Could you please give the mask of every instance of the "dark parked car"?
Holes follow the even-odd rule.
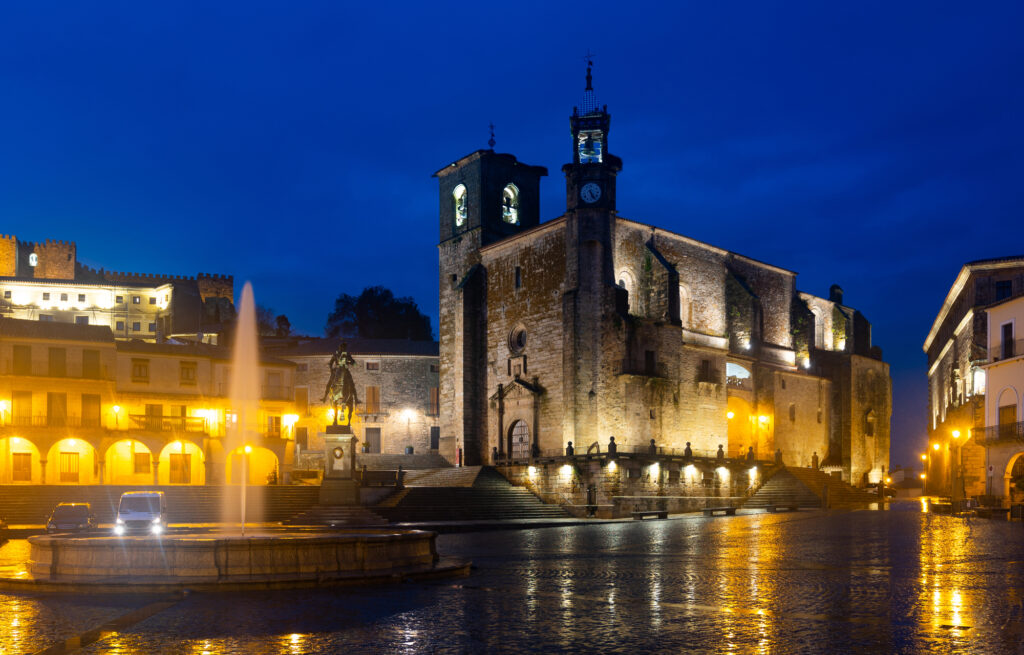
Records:
[[[46,528],[48,533],[91,530],[96,527],[95,519],[91,511],[90,503],[60,503],[55,508],[47,521]]]
[[[894,487],[883,485],[883,493],[885,497],[891,498],[896,496],[896,490]],[[865,488],[867,491],[878,494],[878,487],[880,483],[869,483]]]

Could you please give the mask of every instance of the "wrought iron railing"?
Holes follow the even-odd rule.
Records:
[[[992,362],[1004,360],[1019,356],[1024,355],[1024,339],[1010,340],[993,344],[989,351],[989,358]]]
[[[173,416],[156,416],[141,414],[130,414],[129,418],[135,428],[155,432],[206,432],[206,419],[202,417],[187,416],[183,417]]]
[[[974,430],[975,441],[980,445],[986,446],[999,443],[1012,442],[1024,442],[1024,422],[1018,422],[986,427]]]
[[[49,415],[21,416],[14,415],[10,419],[9,424],[16,427],[37,427],[41,428],[52,427],[85,428],[97,428],[102,427],[100,418],[92,417]]]

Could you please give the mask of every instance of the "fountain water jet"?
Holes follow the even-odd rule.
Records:
[[[251,468],[248,464],[250,446],[257,441],[260,433],[258,423],[261,380],[254,298],[251,283],[245,282],[238,307],[238,315],[234,337],[229,393],[231,415],[227,421],[224,442],[224,450],[230,457],[238,457],[237,465],[232,461],[232,476],[240,485],[240,503],[239,522],[244,536],[246,516],[262,517],[262,507],[247,508],[246,487]],[[233,524],[234,510],[225,493],[221,515],[224,525]]]

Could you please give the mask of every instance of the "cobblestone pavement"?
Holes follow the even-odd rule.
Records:
[[[445,535],[437,541],[442,554],[473,559],[475,569],[469,578],[385,587],[215,595],[191,595],[74,652],[85,653],[524,653],[758,652],[1023,653],[1024,529],[1021,524],[925,514],[918,503],[897,503],[888,511],[844,511],[706,518],[689,515],[678,519],[560,528]],[[0,596],[0,653],[34,652],[166,598],[152,597]],[[24,542],[11,542],[0,550],[0,566],[11,565],[25,556]]]

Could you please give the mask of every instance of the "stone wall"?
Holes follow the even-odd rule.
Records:
[[[526,487],[546,502],[561,505],[576,516],[588,516],[592,511],[599,518],[629,517],[632,511],[664,510],[674,513],[698,511],[706,507],[736,506],[749,497],[772,471],[755,467],[753,476],[745,464],[731,461],[721,468],[713,459],[695,458],[690,465],[677,460],[620,458],[613,462],[606,459],[577,457],[572,463],[562,462],[539,463],[533,466],[502,466],[498,468],[513,484]]]
[[[438,426],[439,417],[430,411],[430,389],[438,386],[437,358],[411,355],[353,355],[356,362],[350,369],[360,402],[352,421],[353,431],[361,446],[366,443],[366,428],[379,428],[381,432],[381,453],[403,454],[407,446],[412,446],[415,453],[430,453],[430,428]],[[318,451],[324,449],[320,435],[329,421],[328,415],[329,405],[322,402],[323,393],[329,378],[330,354],[313,356],[295,357],[283,356],[299,364],[296,373],[296,389],[308,389],[308,410],[300,413],[299,427],[307,427],[308,450]],[[368,414],[366,405],[368,385],[380,388],[380,413]],[[367,370],[367,362],[379,365],[379,370]]]

